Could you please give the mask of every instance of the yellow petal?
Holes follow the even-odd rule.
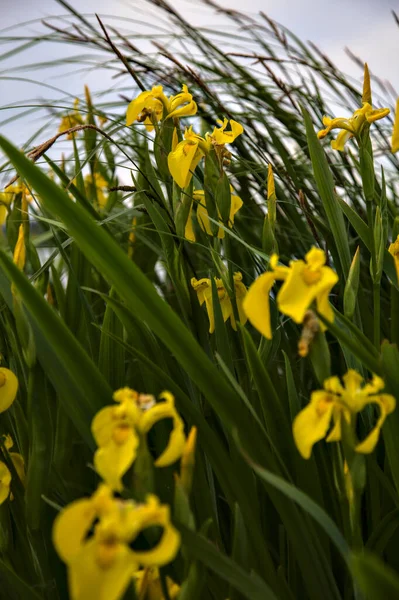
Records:
[[[367,404],[376,403],[380,409],[380,416],[374,428],[365,439],[356,446],[355,450],[360,453],[371,453],[374,449],[379,439],[380,431],[387,416],[394,411],[397,402],[393,396],[386,394],[382,394],[378,396],[370,396],[368,399]]]
[[[306,459],[310,458],[313,446],[318,441],[322,439],[326,436],[331,420],[334,404],[331,400],[331,396],[324,391],[320,390],[312,393],[310,402],[295,418],[293,422],[293,435],[295,443],[302,457]]]
[[[86,542],[84,550],[79,556],[69,567],[68,573],[70,586],[71,600],[119,600],[122,596],[132,578],[137,566],[132,557],[132,553],[127,546],[120,544],[118,550],[117,557],[114,564],[107,568],[101,568],[98,564],[96,558],[97,543],[94,538]]]
[[[52,535],[54,547],[61,558],[64,562],[69,563],[79,554],[82,548],[82,544],[92,525],[96,516],[96,511],[94,506],[90,499],[80,499],[70,504],[59,513],[54,521]]]
[[[337,274],[328,267],[321,268],[317,274],[306,266],[304,262],[299,260],[291,263],[289,274],[277,296],[277,302],[279,310],[284,314],[290,317],[297,323],[302,323],[306,312],[314,300],[317,299],[318,308],[328,320],[332,320],[333,316],[332,310],[328,302],[328,296],[331,289],[338,279]],[[312,277],[316,279],[312,284]]]
[[[381,119],[388,115],[390,113],[390,109],[388,108],[383,108],[379,109],[374,109],[366,114],[366,118],[369,123],[373,123],[377,120]]]
[[[9,470],[5,464],[0,460],[0,505],[8,498],[10,492],[11,474]]]
[[[394,153],[398,151],[399,149],[399,96],[396,103],[396,107],[394,125],[392,135],[391,147],[391,151]]]
[[[332,149],[339,151],[344,151],[344,147],[346,143],[353,135],[350,131],[342,130],[338,135],[336,139],[331,141],[331,145]]]
[[[191,179],[194,169],[203,155],[202,151],[198,147],[199,141],[190,141],[184,140],[176,146],[175,150],[170,152],[168,156],[168,165],[170,173],[177,184],[182,188],[186,188]]]
[[[0,413],[5,411],[11,406],[15,399],[18,389],[18,380],[14,373],[8,369],[0,366]]]
[[[136,524],[135,531],[136,536],[143,530],[152,526],[159,526],[163,528],[163,533],[161,538],[157,545],[150,550],[139,552],[134,550],[132,553],[136,562],[144,566],[155,566],[160,567],[172,561],[175,557],[179,549],[181,541],[180,535],[170,522],[170,510],[168,506],[160,504],[158,499],[154,496],[147,496],[146,503],[138,506],[135,510],[134,515]]]
[[[92,434],[98,447],[104,446],[108,444],[112,439],[112,434],[115,426],[115,422],[113,417],[115,409],[115,406],[106,406],[99,411],[95,416],[92,422],[91,427]]]
[[[143,110],[145,106],[147,101],[152,97],[152,91],[144,91],[139,94],[139,96],[129,103],[126,116],[126,125],[129,126],[136,120],[139,115]]]
[[[274,272],[266,272],[256,279],[254,283],[250,286],[246,295],[243,301],[243,308],[246,315],[251,324],[263,335],[268,339],[272,338],[270,318],[269,294],[275,280],[275,276]]]
[[[238,136],[242,134],[244,130],[243,126],[234,120],[230,120],[230,131],[225,131],[228,121],[226,118],[220,128],[215,128],[211,135],[214,141],[219,145],[223,145],[227,143],[232,143]]]
[[[186,239],[191,242],[195,242],[196,240],[192,219],[192,203],[191,205],[187,221],[185,228],[185,234],[184,234]]]
[[[25,265],[26,259],[25,235],[24,230],[24,224],[22,223],[19,227],[19,231],[17,241],[14,249],[13,260],[17,267],[21,270],[23,270]]]
[[[23,458],[21,454],[15,452],[11,452],[10,457],[14,465],[14,467],[17,473],[20,480],[24,485],[25,483],[25,467]]]
[[[136,433],[130,429],[124,442],[120,444],[112,441],[105,446],[100,447],[94,454],[94,463],[96,471],[102,478],[113,490],[122,491],[123,487],[121,480],[122,476],[126,473],[135,460],[139,443],[139,439]]]

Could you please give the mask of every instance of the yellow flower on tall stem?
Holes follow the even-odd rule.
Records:
[[[194,190],[193,195],[193,202],[197,204],[197,211],[196,213],[198,222],[202,230],[211,236],[213,235],[210,221],[205,201],[205,194],[204,190]],[[234,219],[235,215],[238,211],[242,207],[243,203],[240,197],[232,193],[231,198],[230,213],[229,218],[228,227],[232,228],[234,224]],[[192,220],[192,211],[193,205],[192,203],[185,229],[185,238],[192,242],[196,241]],[[225,235],[224,227],[219,227],[217,235],[218,239],[223,239]],[[218,214],[220,222],[222,223],[220,213],[218,209]],[[231,190],[233,192],[232,187]]]
[[[326,256],[323,250],[314,247],[305,255],[305,261],[301,260],[291,261],[288,267],[278,265],[278,256],[275,254],[271,256],[270,261],[271,270],[259,276],[250,287],[243,304],[244,311],[252,325],[262,333],[268,339],[272,338],[270,319],[269,295],[275,281],[280,280],[284,282],[277,295],[276,300],[278,308],[282,313],[290,317],[297,323],[302,323],[308,310],[315,301],[318,312],[328,320],[333,322],[334,314],[328,298],[330,291],[338,280],[337,274],[329,267],[325,265]]]
[[[147,496],[145,503],[141,504],[114,498],[109,487],[101,485],[91,498],[77,500],[61,511],[55,520],[53,528],[53,541],[58,554],[67,565],[71,600],[119,600],[123,594],[140,565],[155,567],[163,566],[174,559],[180,547],[180,536],[171,523],[169,507],[161,504],[155,496]],[[130,547],[142,531],[151,526],[163,527],[161,539],[151,550],[136,551]]]
[[[336,150],[343,151],[346,142],[353,136],[358,137],[363,127],[387,116],[390,112],[390,108],[373,109],[371,102],[371,95],[370,78],[367,64],[365,64],[362,103],[362,107],[356,110],[350,118],[337,118],[323,117],[323,125],[326,127],[317,133],[319,139],[324,138],[332,129],[339,129],[341,130],[336,139],[331,142],[331,147]]]
[[[212,293],[212,284],[210,278],[203,278],[199,280],[192,278],[191,284],[197,294],[199,302],[201,306],[205,303],[209,320],[209,333],[213,333],[215,329],[214,311]],[[230,319],[231,325],[235,331],[237,328],[232,304],[229,296],[225,288],[221,279],[215,278],[216,285],[224,322]],[[243,307],[243,302],[247,292],[246,286],[242,283],[242,274],[237,272],[233,274],[236,300],[240,323],[244,325],[247,319]]]
[[[215,127],[212,133],[207,133],[204,138],[195,133],[191,127],[185,131],[183,140],[172,147],[172,151],[168,154],[168,164],[169,170],[174,180],[182,189],[189,185],[192,176],[195,169],[202,157],[211,151],[212,145],[219,150],[223,148],[226,143],[231,143],[244,131],[242,125],[233,120],[230,120],[230,130],[225,131],[229,122],[226,118],[224,121],[218,121],[219,127]]]
[[[158,122],[163,119],[196,115],[197,110],[197,106],[188,90],[187,86],[183,84],[182,91],[178,94],[167,98],[163,92],[163,86],[154,86],[151,90],[147,90],[140,93],[138,97],[129,104],[126,117],[126,125],[129,126],[135,121],[144,123],[148,131],[154,130],[154,121]]]
[[[379,409],[380,414],[375,426],[365,438],[354,447],[355,451],[361,453],[371,453],[377,444],[382,426],[386,418],[395,408],[396,402],[394,397],[388,394],[380,393],[385,384],[381,378],[375,375],[370,383],[363,385],[363,377],[352,368],[343,377],[343,386],[337,376],[328,378],[324,383],[324,389],[313,392],[309,403],[296,417],[293,423],[293,434],[295,443],[301,455],[307,460],[311,455],[313,445],[327,435],[331,422],[334,424],[326,439],[327,442],[341,441],[342,418],[355,429],[357,415],[369,404],[375,404]]]
[[[92,423],[92,432],[98,448],[94,456],[94,464],[97,472],[112,489],[119,491],[123,489],[121,478],[135,461],[141,435],[146,435],[155,423],[166,418],[171,418],[173,426],[167,446],[155,462],[155,466],[162,467],[172,464],[181,456],[185,443],[184,424],[174,405],[174,397],[168,392],[164,392],[159,396],[163,402],[156,402],[153,395],[141,394],[129,388],[122,388],[114,393],[113,398],[119,405],[105,407],[98,412]]]

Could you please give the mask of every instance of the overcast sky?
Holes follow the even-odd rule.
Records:
[[[246,10],[253,15],[261,9],[275,20],[289,28],[302,40],[312,40],[344,71],[359,78],[360,72],[343,51],[346,46],[368,63],[371,71],[383,79],[388,79],[399,90],[399,63],[398,59],[399,29],[390,13],[392,9],[399,13],[399,0],[246,0],[219,0],[219,4],[227,8]],[[69,76],[62,76],[53,69],[37,70],[17,75],[37,80],[39,84],[6,79],[15,76],[14,67],[41,61],[50,61],[78,50],[74,48],[51,44],[51,46],[39,46],[0,62],[0,106],[35,98],[57,97],[39,85],[46,84],[58,87],[74,96],[82,93],[83,83],[88,83],[92,89],[102,89],[106,81],[106,74],[99,78],[97,73],[76,73],[76,67],[72,65],[68,70]],[[30,34],[44,32],[39,20],[54,15],[63,15],[66,11],[54,0],[0,0],[0,57],[10,50],[10,44],[4,42],[4,36]],[[142,0],[68,0],[81,13],[98,13],[127,19],[132,18],[147,20],[154,9]],[[172,5],[195,25],[224,26],[222,17],[215,18],[214,12],[195,0],[173,0]],[[20,120],[16,125],[4,124],[1,131],[11,137],[10,126],[14,141],[21,144],[30,130],[29,123]],[[8,115],[15,114],[15,110],[1,111],[0,122]],[[110,16],[104,20],[110,23]]]

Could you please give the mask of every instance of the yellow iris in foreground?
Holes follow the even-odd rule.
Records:
[[[102,484],[91,498],[76,500],[59,513],[53,525],[53,543],[61,559],[67,564],[71,600],[120,600],[139,565],[154,567],[163,566],[174,559],[180,546],[180,536],[170,521],[170,511],[168,506],[161,505],[157,497],[149,495],[144,505],[113,498],[111,490]],[[162,536],[157,545],[148,550],[138,551],[131,549],[131,545],[143,530],[154,525],[162,528]]]
[[[396,239],[393,243],[391,243],[388,249],[389,253],[393,256],[395,264],[396,272],[398,281],[399,283],[399,234]]]
[[[326,436],[332,420],[333,426],[325,441],[341,441],[341,429],[342,419],[355,428],[356,414],[362,411],[367,404],[374,404],[378,406],[380,413],[377,423],[365,439],[356,445],[355,450],[360,453],[371,453],[374,449],[379,438],[381,428],[388,414],[392,413],[396,406],[395,398],[388,394],[379,393],[384,387],[384,381],[375,374],[371,382],[362,386],[363,377],[354,370],[350,369],[343,377],[343,386],[337,376],[328,378],[324,383],[324,389],[313,392],[309,404],[298,414],[293,423],[293,433],[295,443],[300,453],[305,459],[309,459],[314,444]]]
[[[205,192],[202,190],[194,190],[193,195],[193,202],[197,203],[197,211],[196,213],[198,222],[202,230],[211,236],[213,235],[205,200]],[[242,206],[243,203],[240,197],[231,193],[231,201],[228,227],[232,228],[234,224],[234,219],[235,215]],[[193,205],[192,203],[185,229],[185,238],[194,243],[196,240],[192,220],[192,211]],[[225,230],[221,227],[219,227],[217,236],[219,239],[223,239],[225,235]],[[219,210],[218,214],[221,224],[222,222]]]
[[[200,279],[192,278],[191,285],[197,293],[198,299],[201,306],[205,302],[209,320],[209,332],[213,333],[215,329],[215,324],[211,280],[207,278]],[[229,295],[224,287],[221,279],[215,278],[216,285],[224,322],[230,318],[230,323],[235,331],[237,328],[232,305]],[[243,307],[243,302],[247,292],[246,286],[242,283],[242,274],[237,272],[233,274],[236,300],[240,323],[245,324],[247,319]]]
[[[155,462],[155,466],[162,467],[172,464],[181,456],[185,444],[184,423],[174,407],[174,397],[168,392],[164,392],[159,396],[163,402],[156,402],[154,396],[139,393],[129,388],[122,388],[114,393],[113,398],[118,405],[105,407],[98,412],[92,423],[92,433],[99,448],[94,454],[94,464],[97,472],[112,489],[119,491],[123,489],[121,478],[135,461],[140,440],[140,436],[146,435],[155,423],[166,418],[172,418],[173,428],[166,448]]]
[[[269,294],[275,281],[280,279],[284,282],[276,297],[277,305],[280,311],[291,318],[297,323],[302,323],[308,309],[314,301],[320,314],[328,320],[333,321],[334,315],[328,299],[330,291],[338,280],[337,274],[329,267],[325,265],[325,254],[323,250],[314,247],[305,255],[305,261],[301,260],[291,261],[289,267],[278,265],[278,255],[271,255],[270,262],[271,271],[265,273],[258,277],[250,287],[243,304],[243,308],[248,319],[266,338],[271,339],[272,335],[270,320]]]
[[[182,91],[178,94],[167,98],[163,92],[163,86],[154,86],[151,90],[147,90],[140,93],[138,97],[129,104],[126,117],[126,125],[130,126],[134,121],[143,122],[149,132],[154,129],[153,121],[161,121],[163,118],[168,119],[174,117],[182,117],[195,115],[197,111],[197,106],[188,90],[187,86],[183,84]]]
[[[390,108],[373,109],[371,102],[371,94],[370,79],[367,64],[365,66],[363,90],[362,103],[362,107],[356,110],[350,118],[336,118],[332,119],[327,116],[323,117],[323,124],[326,128],[319,131],[317,135],[319,139],[324,138],[332,129],[342,129],[336,139],[331,142],[332,148],[339,151],[343,151],[346,142],[353,136],[357,137],[363,127],[366,123],[370,124],[377,120],[383,118],[389,114]]]
[[[212,146],[218,147],[222,147],[227,143],[232,143],[239,135],[243,133],[243,127],[236,121],[230,119],[230,130],[225,131],[229,122],[226,118],[223,122],[218,121],[219,127],[215,127],[211,134],[207,133],[204,138],[195,133],[191,127],[185,130],[184,139],[175,145],[168,156],[168,164],[169,170],[174,180],[182,189],[189,185],[193,173],[201,158],[211,150]]]

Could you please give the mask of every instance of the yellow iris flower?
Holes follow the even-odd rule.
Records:
[[[393,243],[391,243],[388,249],[389,253],[393,256],[395,264],[396,272],[398,281],[399,283],[399,234],[396,239]]]
[[[94,175],[94,182],[91,174],[85,175],[84,182],[86,192],[90,197],[93,186],[94,186],[96,191],[97,204],[101,210],[106,206],[108,199],[108,183],[101,174],[97,172]]]
[[[84,120],[79,110],[79,106],[80,100],[77,98],[74,100],[73,111],[65,115],[61,118],[61,122],[57,133],[61,133],[73,127],[84,124]],[[74,136],[74,133],[70,133],[67,135],[67,139],[71,140]]]
[[[192,278],[191,285],[197,293],[198,299],[201,306],[205,302],[209,320],[209,333],[213,333],[215,329],[214,311],[213,307],[212,290],[211,280],[207,278],[203,278],[199,280]],[[230,318],[230,323],[235,331],[237,328],[232,304],[228,294],[224,287],[221,279],[215,278],[216,285],[224,322]],[[244,325],[247,319],[243,307],[243,302],[247,292],[246,286],[242,283],[242,274],[237,272],[233,275],[237,307],[239,315],[240,323]]]
[[[277,305],[280,311],[291,318],[297,323],[302,323],[309,307],[315,301],[319,312],[329,321],[333,321],[334,315],[328,299],[330,291],[338,280],[337,274],[329,267],[325,265],[325,254],[323,250],[314,247],[305,255],[305,261],[301,260],[291,261],[289,267],[278,265],[278,255],[271,255],[270,262],[271,271],[265,273],[258,277],[250,287],[243,304],[243,308],[249,320],[256,329],[268,339],[272,338],[270,319],[269,294],[275,281],[280,279],[284,282],[276,297]]]
[[[181,142],[177,143],[177,137],[174,138],[175,142],[172,147],[172,151],[168,154],[168,164],[169,170],[174,180],[181,188],[185,188],[190,182],[193,173],[201,158],[211,150],[212,146],[221,147],[227,143],[231,143],[244,131],[242,125],[233,120],[230,120],[230,130],[225,131],[229,122],[226,118],[223,122],[218,121],[219,127],[215,127],[211,134],[207,133],[204,138],[197,134],[193,131],[192,126],[184,131],[184,138]]]
[[[143,122],[149,132],[154,129],[153,120],[158,121],[165,119],[195,115],[197,111],[197,106],[188,90],[187,86],[183,85],[180,93],[168,99],[163,92],[163,86],[155,86],[150,90],[141,92],[138,97],[129,104],[126,117],[126,125],[130,126],[134,121]]]
[[[366,123],[370,124],[377,120],[383,118],[389,114],[390,108],[373,109],[371,102],[371,95],[370,78],[367,65],[366,63],[364,74],[363,94],[362,99],[362,107],[356,110],[350,118],[336,118],[332,119],[327,116],[323,117],[323,124],[326,128],[319,131],[317,135],[319,139],[324,138],[332,129],[342,129],[336,139],[331,142],[332,148],[339,151],[343,151],[346,142],[353,136],[357,137],[363,127]]]
[[[193,195],[193,202],[197,202],[197,211],[196,213],[198,222],[202,230],[211,236],[213,235],[208,213],[205,202],[205,192],[202,190],[194,190]],[[234,224],[234,219],[235,215],[242,206],[243,202],[240,197],[231,193],[231,201],[228,227],[232,228]],[[192,213],[193,203],[192,203],[185,229],[185,238],[192,242],[196,241],[192,220]],[[219,227],[217,236],[219,239],[223,239],[225,235],[225,230],[221,227]],[[218,210],[218,214],[221,224],[222,222],[220,212]]]
[[[120,600],[139,565],[159,567],[166,564],[174,559],[180,547],[180,536],[170,521],[170,511],[168,506],[160,504],[157,497],[148,495],[144,504],[139,504],[114,498],[109,487],[101,485],[91,498],[77,500],[69,505],[56,516],[53,528],[53,543],[60,557],[67,564],[71,600]],[[152,526],[160,526],[163,530],[161,539],[153,549],[142,551],[133,550],[130,546],[143,530]]]
[[[135,461],[140,440],[140,436],[147,434],[155,423],[166,418],[172,418],[173,428],[167,446],[155,462],[155,466],[162,467],[172,464],[181,456],[185,445],[184,423],[174,407],[174,397],[168,392],[163,392],[159,397],[163,402],[156,402],[154,396],[142,394],[128,388],[122,388],[114,393],[113,398],[119,405],[105,407],[98,412],[92,423],[92,432],[98,448],[94,456],[94,464],[97,472],[112,489],[119,491],[123,489],[121,478]]]
[[[136,594],[139,599],[154,600],[165,600],[165,597],[162,591],[159,570],[158,568],[148,568],[137,571],[134,575]],[[170,577],[166,576],[166,584],[170,600],[176,600],[180,591],[180,586],[174,582]]]
[[[362,386],[363,377],[354,370],[350,369],[343,377],[343,386],[337,376],[328,378],[324,383],[324,389],[313,392],[309,404],[298,414],[293,423],[293,434],[295,443],[301,455],[306,459],[310,457],[314,443],[326,437],[332,420],[333,426],[325,441],[329,442],[341,440],[341,431],[342,417],[349,424],[355,425],[356,414],[360,412],[369,404],[374,404],[379,407],[380,413],[377,423],[365,439],[356,445],[355,450],[360,453],[372,453],[378,441],[381,428],[386,418],[395,408],[395,398],[388,394],[379,393],[384,387],[384,381],[374,374],[372,381]]]
[[[23,457],[18,452],[8,452],[13,446],[13,441],[10,435],[3,436],[4,441],[3,441],[5,449],[6,449],[21,482],[25,483],[25,470]],[[10,488],[12,477],[8,468],[4,462],[0,461],[0,503],[1,505],[9,496],[12,501],[14,496],[10,493]]]

